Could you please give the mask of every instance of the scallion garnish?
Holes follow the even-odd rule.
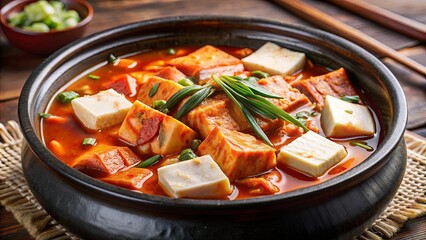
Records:
[[[39,113],[39,117],[45,119],[50,118],[48,117],[52,116],[52,114],[46,113]]]
[[[190,149],[184,149],[184,151],[183,149],[178,157],[178,160],[181,161],[189,160],[195,158],[199,157]]]
[[[344,96],[340,97],[341,100],[352,103],[358,103],[359,101],[359,96],[355,95],[353,96]]]
[[[178,84],[179,84],[183,86],[191,86],[195,84],[191,81],[191,80],[187,78],[184,78],[180,80],[179,79]]]
[[[229,76],[212,76],[212,78],[224,91],[237,107],[243,114],[253,131],[266,143],[271,146],[273,145],[256,121],[253,115],[254,114],[271,119],[276,119],[278,118],[294,124],[304,129],[306,131],[310,131],[305,125],[283,110],[274,105],[265,98],[282,98],[271,93],[266,89],[259,86],[254,87],[254,84],[250,84],[246,85],[249,81],[242,80],[241,78]],[[259,89],[263,89],[260,92]]]
[[[100,76],[90,74],[89,76],[88,74],[88,78],[95,80],[99,80],[100,78]]]
[[[153,165],[158,162],[161,158],[161,155],[157,155],[153,156],[143,161],[135,167],[141,168],[145,168]]]
[[[155,100],[152,104],[152,108],[157,109],[155,110],[160,110],[166,103],[166,101],[164,100]]]
[[[363,148],[368,151],[373,151],[374,149],[374,148],[370,146],[365,142],[359,142],[354,141],[350,142],[350,145],[355,146],[357,146]]]
[[[354,112],[351,110],[345,110],[346,113],[351,114]]]
[[[186,97],[204,88],[198,85],[193,85],[184,88],[180,90],[171,96],[167,102],[160,110],[161,111],[166,110],[164,109],[170,110],[174,108],[176,104]]]
[[[148,96],[151,97],[153,97],[156,93],[160,84],[160,82],[157,82],[157,83],[153,85],[149,92]]]
[[[176,53],[175,49],[173,48],[168,48],[170,49],[166,49],[168,50],[166,51],[168,55],[175,55]]]
[[[79,94],[75,93],[77,92],[71,91],[66,91],[68,92],[63,92],[58,95],[57,98],[61,103],[66,103],[70,102],[74,99],[79,97]]]
[[[260,78],[265,78],[269,77],[269,74],[265,72],[258,70],[254,71],[252,71],[251,74]]]
[[[116,58],[113,54],[109,54],[108,59],[107,57],[108,63],[115,63],[117,60],[117,56]]]
[[[310,116],[314,116],[314,117],[318,115],[319,113],[315,111],[312,111],[310,114]]]
[[[197,151],[197,150],[199,146],[202,142],[200,139],[194,139],[191,144],[191,147],[190,147],[193,151]]]
[[[82,143],[83,146],[95,146],[96,144],[96,138],[84,138],[83,142]]]
[[[180,119],[197,106],[204,100],[214,92],[214,88],[210,85],[206,85],[206,86],[192,95],[183,105],[173,117],[179,120]]]

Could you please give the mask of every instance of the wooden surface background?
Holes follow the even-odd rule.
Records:
[[[242,16],[271,19],[277,21],[310,25],[274,3],[264,0],[120,0],[94,0],[90,1],[95,11],[94,20],[89,24],[86,35],[127,23],[168,16],[189,15],[221,15]],[[27,54],[11,46],[6,40],[4,34],[0,31],[0,47],[1,51],[0,66],[0,122],[5,122],[12,119],[17,120],[17,109],[18,98],[22,87],[29,74],[46,58]],[[426,66],[426,48],[424,44],[408,37],[401,35],[332,5],[324,1],[317,1],[303,0],[307,3],[358,29]],[[383,59],[384,62],[395,75],[403,87],[408,103],[408,124],[407,128],[426,137],[426,82],[425,78],[388,59]],[[369,2],[420,22],[426,25],[426,0],[367,0]],[[4,208],[0,208],[0,239],[32,239],[27,233]],[[426,216],[409,222],[393,239],[426,239]],[[11,0],[0,0],[1,7]]]

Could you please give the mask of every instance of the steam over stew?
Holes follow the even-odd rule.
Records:
[[[205,46],[200,48],[192,47],[180,47],[136,54],[130,57],[120,58],[110,55],[103,66],[91,72],[87,72],[70,85],[58,92],[46,111],[41,113],[43,138],[48,148],[60,159],[71,167],[88,175],[111,184],[145,193],[179,198],[238,199],[283,193],[323,182],[352,168],[368,157],[378,145],[380,127],[372,108],[366,105],[367,98],[353,86],[343,68],[332,71],[314,64],[306,58],[305,54],[289,50],[272,43],[266,43],[258,49]]]

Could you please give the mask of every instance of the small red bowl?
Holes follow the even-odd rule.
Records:
[[[53,52],[67,44],[81,37],[82,36],[87,25],[93,19],[93,9],[89,3],[84,0],[62,0],[66,9],[70,10],[71,9],[78,12],[82,20],[74,27],[61,30],[52,30],[49,32],[43,33],[27,31],[20,28],[10,26],[7,19],[12,15],[23,10],[26,5],[38,1],[36,0],[18,0],[16,1],[12,1],[3,7],[0,12],[0,18],[1,26],[6,37],[12,45],[20,49],[29,53],[41,55],[47,55]]]

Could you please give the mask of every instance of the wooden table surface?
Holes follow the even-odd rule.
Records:
[[[214,1],[206,0],[110,0],[96,1],[89,1],[94,7],[95,15],[87,30],[86,35],[123,24],[161,17],[183,15],[224,15],[257,17],[287,22],[310,25],[270,1],[260,0],[218,0]],[[0,37],[1,54],[0,83],[0,122],[4,123],[8,120],[18,120],[16,109],[21,88],[29,75],[45,58],[27,54],[15,48],[8,43],[2,31]],[[344,22],[358,29],[426,66],[426,48],[424,44],[415,40],[394,32],[325,2],[304,0],[308,3]],[[424,136],[426,135],[426,83],[425,78],[387,59],[383,59],[384,62],[395,75],[403,87],[408,103],[408,124],[407,128]],[[368,0],[372,3],[407,17],[426,24],[426,0]],[[0,212],[0,239],[31,239],[27,232],[16,221],[2,206]],[[426,216],[406,223],[402,231],[391,239],[426,239]],[[0,0],[2,6],[11,0]]]

